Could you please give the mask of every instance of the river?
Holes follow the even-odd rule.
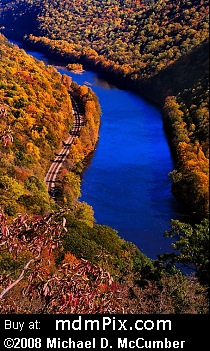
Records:
[[[99,141],[93,157],[82,177],[81,194],[80,200],[86,202],[92,206],[95,214],[96,223],[108,225],[117,230],[119,236],[136,244],[138,248],[150,258],[156,259],[158,254],[172,251],[171,244],[171,239],[163,236],[164,231],[170,229],[170,219],[180,219],[181,211],[180,206],[171,194],[171,184],[168,174],[174,167],[172,158],[163,127],[161,112],[158,108],[131,91],[119,89],[98,76],[97,73],[86,70],[81,74],[72,73],[57,63],[49,60],[41,53],[28,51],[28,53],[48,64],[54,65],[60,73],[70,75],[79,85],[88,84],[98,96],[102,111]]]

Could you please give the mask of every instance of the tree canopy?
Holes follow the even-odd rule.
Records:
[[[154,261],[147,258],[132,244],[121,239],[113,229],[95,224],[93,209],[87,204],[76,201],[80,191],[80,173],[87,157],[93,151],[97,141],[100,122],[100,108],[97,98],[88,86],[80,87],[66,76],[60,75],[54,68],[36,60],[14,45],[7,42],[4,36],[0,35],[0,193],[0,296],[2,313],[202,313],[208,313],[207,283],[209,266],[208,247],[208,176],[209,148],[208,131],[209,119],[208,94],[209,90],[208,75],[209,46],[208,35],[208,2],[204,0],[184,0],[172,2],[168,0],[147,1],[113,0],[62,1],[52,0],[0,0],[1,31],[9,36],[19,38],[68,64],[84,64],[96,69],[118,84],[134,89],[162,106],[164,123],[175,159],[175,169],[170,175],[173,182],[172,191],[187,207],[196,224],[172,221],[172,229],[167,234],[175,239],[173,246],[176,252]],[[64,138],[70,131],[73,123],[72,102],[69,91],[80,104],[85,124],[82,128],[80,138],[75,139],[68,158],[59,175],[61,189],[57,204],[50,198],[43,180],[54,152],[58,151]],[[177,262],[186,265],[194,265],[196,276],[184,276],[176,267]]]
[[[184,0],[171,2],[170,0],[147,1],[113,0],[88,0],[84,3],[80,1],[39,1],[27,0],[23,2],[19,1],[0,1],[0,17],[6,34],[13,35],[15,27],[16,36],[22,37],[26,34],[29,42],[51,54],[64,60],[67,64],[84,63],[95,68],[104,74],[115,83],[134,89],[164,107],[165,117],[164,121],[176,158],[176,169],[171,174],[173,192],[184,204],[191,214],[195,215],[198,220],[208,216],[209,210],[208,179],[209,142],[208,138],[209,120],[209,66],[208,62],[209,42],[209,5],[207,0]],[[28,18],[34,19],[29,24]],[[196,150],[200,149],[198,157]]]

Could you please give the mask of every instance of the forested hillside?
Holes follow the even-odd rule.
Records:
[[[151,1],[109,0],[89,0],[85,2],[77,1],[16,1],[1,1],[1,10],[0,14],[2,26],[8,35],[15,36],[31,35],[30,42],[35,43],[46,51],[58,55],[68,62],[85,62],[99,70],[115,82],[136,90],[165,108],[165,122],[176,159],[176,169],[171,174],[174,194],[186,205],[188,209],[198,220],[208,216],[209,207],[208,194],[208,79],[208,1],[202,0],[191,1],[185,0],[172,2],[168,0]],[[29,22],[29,18],[34,19]]]
[[[0,106],[1,110],[0,131],[1,140],[0,147],[1,162],[0,167],[0,204],[8,215],[14,215],[25,210],[31,213],[45,213],[55,206],[50,199],[44,180],[46,173],[55,152],[59,150],[65,137],[69,135],[73,122],[72,106],[69,91],[82,103],[84,118],[86,122],[81,131],[81,137],[73,143],[67,167],[63,168],[60,177],[60,181],[64,182],[65,186],[61,196],[60,202],[65,199],[65,203],[79,196],[80,186],[76,187],[76,183],[80,184],[80,178],[78,174],[78,168],[81,172],[83,160],[94,150],[98,137],[98,132],[100,121],[100,109],[97,99],[90,89],[85,86],[78,86],[66,76],[62,76],[51,66],[45,66],[43,62],[38,62],[17,47],[7,42],[5,38],[1,35],[0,40],[1,47],[0,78]]]
[[[1,56],[0,67],[0,103],[1,109],[0,132],[1,136],[0,149],[1,158],[0,171],[0,204],[5,210],[8,215],[13,215],[26,209],[33,213],[43,213],[51,208],[51,202],[45,185],[43,180],[52,155],[60,146],[63,136],[67,134],[73,120],[71,102],[68,92],[67,87],[63,84],[61,75],[53,68],[49,66],[45,67],[43,63],[36,62],[33,58],[29,56],[22,50],[7,42],[5,38],[1,35],[0,40],[0,52]]]
[[[165,234],[174,237],[176,254],[167,255],[154,262],[147,258],[132,244],[121,239],[113,229],[95,224],[93,209],[88,204],[77,201],[80,191],[80,176],[85,160],[94,149],[97,140],[100,121],[100,108],[96,95],[86,86],[79,86],[53,68],[35,60],[0,36],[0,137],[0,229],[0,287],[1,313],[208,313],[209,250],[208,239],[208,125],[208,1],[173,1],[166,0],[148,1],[112,0],[62,1],[18,0],[14,1],[0,0],[0,30],[9,37],[24,39],[27,43],[61,59],[68,63],[81,63],[95,68],[117,84],[134,89],[160,105],[163,109],[163,117],[169,140],[173,150],[176,168],[171,174],[174,194],[181,199],[196,221],[190,224],[172,221],[172,230]],[[60,186],[60,196],[56,203],[49,196],[44,178],[54,153],[58,151],[73,122],[72,107],[69,89],[81,105],[86,123],[71,149],[68,159],[59,176]],[[176,263],[193,266],[197,276],[185,276],[173,265]]]
[[[104,299],[107,305],[106,295],[110,297],[116,295],[113,278],[99,267],[109,270],[115,279],[127,282],[133,279],[140,268],[145,266],[152,267],[152,262],[132,244],[120,239],[113,229],[95,224],[93,209],[88,204],[79,202],[80,186],[80,173],[85,159],[94,149],[97,140],[100,121],[100,108],[97,98],[89,87],[79,86],[64,75],[59,74],[54,68],[36,60],[14,45],[8,42],[4,36],[0,34],[0,109],[0,157],[0,287],[1,313],[22,312],[59,311],[60,306],[68,312],[70,307],[62,305],[59,299],[57,307],[49,307],[47,301],[42,300],[46,294],[42,292],[42,287],[53,272],[59,281],[52,289],[59,289],[61,283],[65,286],[79,268],[80,274],[73,284],[78,291],[72,298],[76,300],[77,293],[81,295],[81,301],[74,305],[75,311],[106,311],[105,306],[98,302]],[[67,161],[59,175],[61,193],[56,204],[49,196],[44,178],[54,153],[59,149],[65,136],[69,134],[73,121],[72,106],[69,90],[80,103],[85,122],[80,135],[73,144]],[[68,264],[67,274],[69,278],[63,280],[61,270]],[[4,298],[7,288],[11,289],[13,282],[19,286]],[[95,302],[92,307],[91,291],[95,283]],[[107,310],[111,311],[115,307],[116,301],[112,299]],[[87,282],[85,291],[83,283],[84,275],[90,275]],[[84,293],[88,293],[89,303],[83,303]],[[30,303],[30,294],[35,296]],[[27,292],[21,290],[27,287]]]

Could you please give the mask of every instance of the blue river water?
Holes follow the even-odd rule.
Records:
[[[171,251],[171,241],[163,236],[164,231],[170,229],[170,220],[179,218],[180,207],[171,193],[171,183],[167,173],[173,170],[173,162],[163,128],[161,112],[158,108],[144,100],[135,93],[110,86],[108,82],[98,78],[97,73],[86,71],[82,74],[74,74],[62,69],[58,69],[62,73],[69,74],[79,84],[90,83],[93,90],[98,96],[102,111],[99,141],[91,163],[83,174],[80,200],[88,203],[93,207],[97,223],[108,225],[117,230],[121,237],[136,244],[142,252],[151,258],[156,258],[158,254]]]
[[[136,244],[139,249],[149,257],[155,259],[160,254],[172,251],[170,238],[163,237],[164,231],[170,229],[170,219],[179,219],[182,211],[179,205],[171,194],[171,184],[168,174],[174,167],[170,151],[164,131],[160,109],[150,103],[131,91],[123,90],[111,85],[105,79],[100,79],[97,73],[85,70],[83,74],[76,74],[69,71],[64,67],[58,66],[52,61],[48,61],[42,53],[28,51],[28,53],[43,61],[47,64],[55,65],[60,73],[70,75],[79,85],[88,84],[98,96],[102,112],[101,118],[100,135],[96,150],[90,163],[82,176],[81,195],[80,201],[84,201],[92,206],[95,214],[96,223],[108,225],[117,230],[119,236]]]

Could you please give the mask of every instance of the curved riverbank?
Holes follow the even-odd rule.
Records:
[[[81,190],[82,194],[81,201],[85,201],[93,207],[97,223],[108,225],[117,230],[121,237],[136,244],[138,248],[150,258],[156,258],[157,254],[171,251],[171,239],[163,236],[164,231],[170,229],[170,218],[179,218],[183,211],[170,192],[170,180],[167,175],[173,168],[173,163],[163,128],[161,112],[157,107],[149,103],[134,93],[127,90],[120,89],[103,80],[96,73],[87,70],[82,74],[75,74],[68,71],[65,67],[61,67],[61,62],[48,60],[38,52],[27,52],[51,65],[54,64],[61,74],[67,74],[80,85],[86,83],[91,84],[91,88],[99,99],[102,111],[100,131],[100,137],[90,165],[83,174]]]

